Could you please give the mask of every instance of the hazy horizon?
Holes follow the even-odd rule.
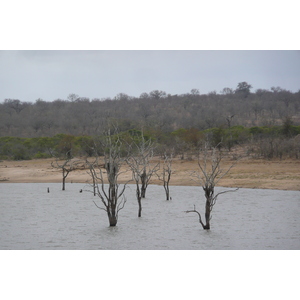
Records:
[[[7,99],[17,99],[24,101],[33,102],[40,98],[46,101],[52,101],[58,99],[66,99],[72,92],[80,97],[95,98],[112,98],[121,92],[134,97],[139,97],[141,93],[148,93],[154,90],[162,90],[169,94],[183,94],[188,93],[194,88],[199,90],[202,95],[214,91],[218,93],[225,87],[235,89],[239,82],[245,81],[252,85],[252,93],[257,89],[269,89],[273,86],[278,86],[296,93],[300,88],[300,51],[252,50],[248,51],[242,50],[111,50],[1,50],[0,54],[0,78],[2,85],[0,92],[0,101]]]

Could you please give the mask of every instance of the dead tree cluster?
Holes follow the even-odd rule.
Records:
[[[138,205],[138,217],[142,216],[142,199],[146,197],[146,191],[151,179],[153,175],[156,175],[163,185],[167,200],[171,200],[169,185],[173,171],[172,166],[173,154],[165,154],[163,162],[153,163],[154,150],[155,146],[151,139],[146,140],[143,134],[136,140],[124,141],[116,131],[113,135],[109,130],[106,134],[94,142],[93,148],[95,152],[95,157],[92,161],[87,159],[84,163],[81,160],[68,158],[64,161],[58,160],[52,163],[53,167],[61,169],[63,178],[63,191],[65,188],[65,182],[66,178],[70,172],[78,169],[87,168],[92,180],[93,193],[100,198],[100,204],[94,203],[98,209],[104,210],[107,214],[110,226],[117,226],[119,211],[124,208],[126,201],[125,192],[127,184],[133,180],[136,188],[136,197]],[[213,147],[205,143],[199,151],[197,166],[197,170],[190,173],[191,178],[201,186],[204,192],[205,202],[204,219],[194,204],[193,210],[187,210],[186,213],[194,212],[198,215],[200,223],[205,230],[209,230],[212,210],[220,195],[229,192],[235,191],[238,189],[222,191],[215,194],[215,187],[224,176],[227,175],[236,162],[232,164],[226,169],[221,168],[221,161],[224,156],[219,146]],[[127,182],[120,184],[120,176],[129,171],[133,175]],[[101,157],[96,153],[102,153]]]

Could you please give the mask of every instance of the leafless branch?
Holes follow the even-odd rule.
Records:
[[[97,208],[98,208],[107,212],[108,211],[104,208],[97,205],[95,201],[93,201],[93,202]]]
[[[117,212],[118,212],[122,209],[123,209],[127,201],[126,197],[124,196],[123,195],[123,200],[118,204],[117,208]]]
[[[203,226],[205,226],[203,222],[202,221],[201,215],[196,209],[195,205],[194,204],[194,208],[195,209],[186,211],[184,212],[189,213],[193,212],[198,214],[200,224]]]

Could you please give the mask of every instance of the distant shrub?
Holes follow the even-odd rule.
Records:
[[[6,155],[1,155],[0,153],[0,160],[9,160],[10,158],[10,157]]]
[[[38,159],[49,158],[52,156],[48,154],[40,151],[36,153],[33,157],[33,158]]]
[[[15,160],[30,160],[31,158],[25,147],[21,145],[19,145],[15,147],[12,151],[12,159]]]
[[[263,133],[263,129],[262,127],[254,126],[256,127],[251,127],[249,130],[250,133],[254,135],[260,134]]]

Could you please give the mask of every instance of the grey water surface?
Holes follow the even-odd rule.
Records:
[[[0,183],[0,249],[68,249],[137,249],[161,250],[186,249],[193,250],[240,249],[300,249],[300,191],[291,191],[252,189],[240,189],[235,192],[220,195],[212,213],[211,230],[207,231],[203,230],[195,213],[184,213],[196,206],[197,210],[204,212],[204,198],[201,187],[171,186],[172,201],[166,201],[163,186],[153,185],[148,186],[146,198],[142,200],[142,218],[137,217],[138,207],[135,195],[134,185],[129,185],[125,192],[127,203],[120,212],[117,227],[109,227],[108,220],[106,213],[95,206],[93,201],[100,205],[100,200],[87,190],[91,190],[89,186],[79,183],[67,184],[65,191],[61,191],[61,184],[55,183]],[[226,188],[217,188],[217,191],[230,190]],[[49,186],[50,193],[46,193]],[[78,192],[83,189],[82,193]]]

